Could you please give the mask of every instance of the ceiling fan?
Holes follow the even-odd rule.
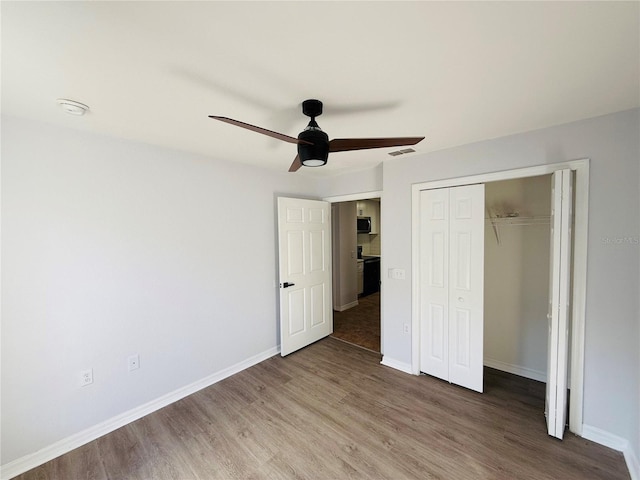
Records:
[[[298,144],[298,153],[290,167],[288,172],[295,172],[302,166],[317,167],[327,164],[328,153],[333,152],[413,145],[423,140],[425,137],[366,138],[354,138],[329,140],[328,135],[320,129],[315,119],[322,114],[322,102],[315,99],[309,99],[302,102],[302,112],[311,119],[307,127],[296,138],[226,117],[209,115],[209,117],[229,124],[237,126],[290,143]]]

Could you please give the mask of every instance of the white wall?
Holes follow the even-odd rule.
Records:
[[[382,190],[382,163],[377,167],[342,175],[337,175],[322,177],[318,177],[317,184],[319,189],[322,193],[323,198],[333,196],[337,196],[347,194],[352,194],[378,191]],[[348,156],[338,160],[348,162]],[[330,157],[329,161],[333,161]]]
[[[334,229],[332,233],[333,242],[332,251],[334,271],[333,276],[334,283],[333,288],[334,295],[333,306],[335,310],[341,311],[351,307],[357,305],[358,295],[357,269],[356,262],[356,201],[332,204],[332,225]]]
[[[411,184],[585,158],[591,158],[590,181],[586,323],[584,423],[628,440],[640,459],[638,439],[640,366],[638,361],[639,339],[638,313],[639,256],[638,247],[639,219],[637,208],[639,203],[640,109],[620,113],[478,143],[385,163],[383,170],[382,228],[385,233],[382,252],[386,268],[405,268],[407,281],[386,279],[382,302],[384,323],[384,353],[394,363],[411,365],[411,336],[403,333],[403,324],[411,321]],[[619,242],[620,238],[632,238],[630,242]]]
[[[497,226],[498,239],[490,222],[485,224],[484,336],[484,359],[486,365],[537,380],[546,381],[548,321],[547,317],[549,284],[550,226],[548,218],[550,214],[551,176],[542,176],[487,183],[485,187],[485,201],[487,208],[495,214],[518,213],[523,220],[527,217],[545,219],[546,223],[526,225],[519,224]]]
[[[132,142],[122,141],[14,118],[2,119],[2,465],[258,354],[274,349],[279,343],[277,321],[275,195],[315,196],[314,183],[302,175],[280,174]],[[80,388],[77,383],[79,371],[93,367],[95,384]],[[127,371],[127,355],[140,354],[140,370]]]

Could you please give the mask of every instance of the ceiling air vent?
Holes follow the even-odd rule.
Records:
[[[398,156],[404,154],[411,153],[415,152],[415,150],[411,148],[406,148],[408,149],[404,149],[390,152],[388,154],[392,156]]]

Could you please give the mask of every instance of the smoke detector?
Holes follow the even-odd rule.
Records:
[[[86,105],[72,100],[59,98],[57,102],[63,110],[72,115],[80,116],[84,115],[85,112],[89,110],[89,107]]]

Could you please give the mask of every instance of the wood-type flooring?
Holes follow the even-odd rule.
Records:
[[[334,331],[332,336],[347,342],[366,348],[375,352],[380,352],[380,340],[381,336],[380,317],[380,291],[358,299],[358,305],[342,312],[333,311]]]
[[[549,479],[629,479],[622,454],[567,433],[563,442],[547,436],[542,408],[544,391],[541,384],[487,369],[483,395],[425,376],[413,376],[380,365],[380,355],[329,337],[284,358],[276,356],[198,392],[20,476],[19,480],[125,479],[129,480],[202,479],[447,479],[463,480],[496,479],[544,480]]]

